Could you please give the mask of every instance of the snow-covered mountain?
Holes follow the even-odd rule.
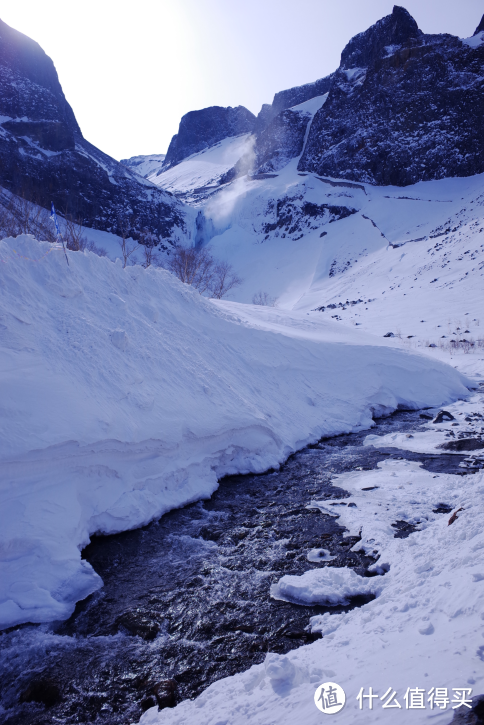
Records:
[[[168,170],[160,169],[148,177],[151,182],[173,194],[186,202],[198,204],[220,188],[221,181],[231,170],[240,159],[251,153],[254,141],[252,134],[248,133],[238,136],[226,138],[207,148],[181,161]]]
[[[141,155],[132,157],[128,159],[122,159],[120,163],[134,171],[144,178],[148,178],[148,177],[161,169],[166,155],[164,154],[153,154],[151,155]]]
[[[392,13],[352,39],[343,50],[339,68],[326,78],[276,94],[271,105],[264,104],[253,126],[254,144],[217,183],[223,184],[245,174],[268,173],[279,170],[292,158],[299,157],[298,171],[373,184],[403,186],[426,180],[473,175],[484,172],[484,109],[481,84],[484,59],[484,32],[479,24],[472,38],[461,39],[449,34],[431,35],[423,33],[406,9],[395,5]],[[185,115],[165,161],[165,168],[169,168],[176,144],[181,144],[183,126],[190,120],[190,143],[183,143],[183,152],[176,157],[176,164],[202,149],[210,149],[216,142],[237,134],[228,130],[221,136],[219,120],[213,116],[213,108]],[[304,103],[322,95],[326,102],[313,112],[314,122],[308,127],[309,116],[301,109]],[[165,187],[164,180],[156,178],[156,183]],[[202,128],[197,118],[204,120]]]
[[[390,57],[394,84],[381,85],[403,103],[406,96],[412,106],[413,90],[404,84],[421,77],[428,104],[433,92],[440,103],[449,105],[458,128],[462,103],[473,105],[483,49],[480,25],[471,39],[423,35],[413,19],[404,9],[395,7],[393,13],[353,39],[343,51],[341,68],[328,79],[277,94],[272,105],[279,113],[264,111],[267,120],[250,135],[228,139],[187,158],[174,167],[149,178],[198,209],[197,244],[209,244],[216,256],[229,260],[244,283],[230,294],[232,299],[246,303],[261,295],[281,308],[318,313],[382,335],[389,332],[401,334],[407,345],[445,344],[469,328],[476,339],[479,322],[464,323],[464,318],[479,321],[484,313],[480,292],[484,264],[482,230],[484,222],[483,174],[469,176],[467,166],[459,179],[457,166],[441,166],[417,173],[437,178],[404,187],[355,182],[352,174],[337,176],[303,170],[324,118],[331,124],[346,117],[350,128],[352,115],[341,107],[336,117],[328,110],[342,103],[369,103],[368,115],[382,113],[374,87]],[[437,90],[432,88],[428,74],[452,56],[446,67],[460,67],[468,82],[457,87],[455,77],[445,73]],[[465,134],[441,134],[439,144],[426,137],[435,152],[452,159]],[[352,74],[351,88],[342,89],[341,80],[356,61],[371,71]],[[479,131],[482,119],[470,116],[464,133],[484,138]],[[427,127],[415,107],[411,108],[418,138],[424,138]],[[286,100],[298,100],[327,87],[328,91],[285,109]],[[391,162],[397,176],[406,165],[402,156],[395,156]],[[408,62],[401,64],[394,59],[408,52]],[[402,131],[402,147],[410,142]],[[415,53],[424,59],[412,64]],[[398,118],[388,126],[398,129]],[[366,169],[374,168],[368,156]]]
[[[141,229],[148,229],[162,239],[169,240],[178,232],[186,231],[184,207],[177,200],[102,152],[84,139],[74,114],[63,93],[53,62],[36,42],[0,21],[0,185],[17,195],[38,203],[47,208],[53,200],[58,209],[96,229],[115,232],[122,226],[136,237]]]
[[[242,106],[235,108],[214,106],[204,109],[190,112],[184,115],[180,122],[178,133],[174,135],[170,143],[163,166],[168,169],[179,163],[184,159],[196,153],[212,146],[227,138],[240,135],[249,132],[254,129],[256,119],[252,113]]]

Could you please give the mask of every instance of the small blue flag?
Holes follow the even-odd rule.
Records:
[[[57,239],[61,239],[66,259],[68,265],[69,267],[69,263],[64,243],[63,237],[62,237],[58,223],[56,214],[53,202],[51,202],[51,220],[54,222],[56,231]]]

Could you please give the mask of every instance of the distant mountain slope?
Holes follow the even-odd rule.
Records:
[[[154,173],[160,170],[166,156],[165,154],[154,154],[150,155],[141,155],[132,157],[128,159],[121,159],[120,163],[145,178],[149,178]]]
[[[240,136],[226,138],[214,145],[195,154],[166,170],[162,169],[155,171],[148,177],[150,181],[180,198],[188,203],[198,204],[220,188],[220,184],[226,175],[241,158],[250,153],[253,146],[254,138],[249,133]]]
[[[36,42],[0,21],[0,184],[12,192],[48,207],[52,200],[60,211],[81,219],[86,226],[109,231],[116,231],[122,223],[135,237],[143,227],[168,240],[176,228],[183,229],[185,225],[183,207],[175,199],[102,152],[84,139],[74,114],[63,93],[53,62]]]

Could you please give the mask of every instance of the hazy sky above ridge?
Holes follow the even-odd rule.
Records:
[[[332,72],[339,64],[341,51],[349,39],[392,11],[394,0],[193,0],[141,0],[134,2],[107,0],[43,0],[5,0],[0,13],[3,21],[37,41],[54,61],[66,97],[72,107],[86,139],[118,160],[140,154],[165,153],[182,115],[189,111],[213,105],[228,106],[244,105],[257,115],[263,102],[269,104],[277,91],[316,80]],[[472,35],[484,11],[482,0],[408,0],[400,2],[414,17],[425,33],[447,32],[462,37]]]

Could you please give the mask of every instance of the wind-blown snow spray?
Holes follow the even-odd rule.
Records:
[[[214,226],[218,229],[223,227],[228,228],[227,223],[231,220],[233,211],[237,201],[245,196],[246,191],[243,177],[254,169],[256,159],[254,147],[255,143],[255,136],[251,136],[248,140],[240,160],[236,165],[240,170],[240,176],[220,192],[214,195],[207,205],[205,215],[213,220]]]

